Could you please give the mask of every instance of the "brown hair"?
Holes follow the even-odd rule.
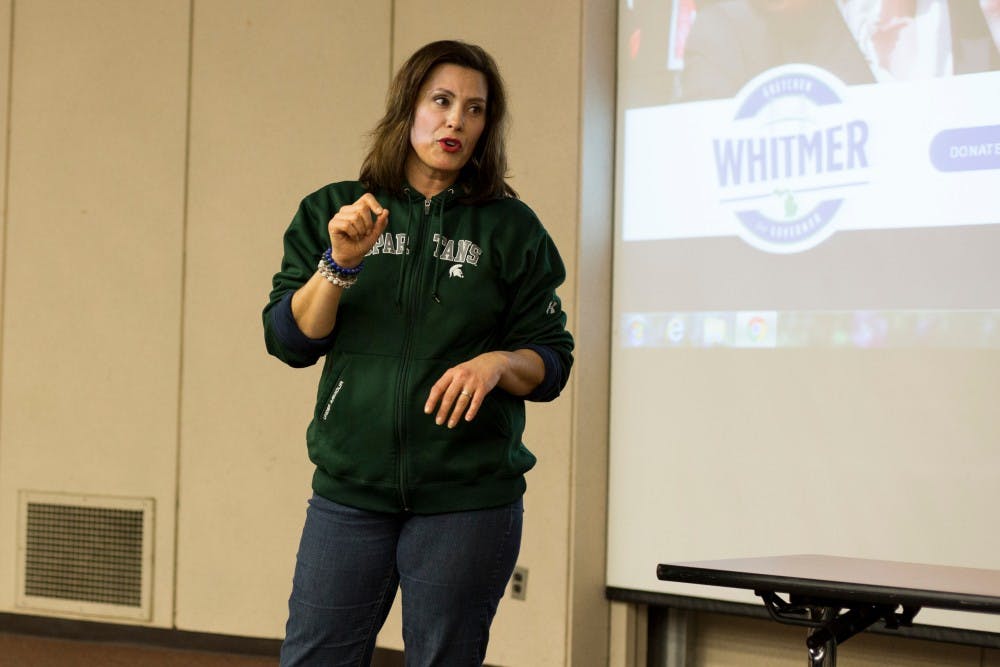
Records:
[[[485,77],[487,86],[486,123],[472,156],[460,172],[459,181],[464,190],[462,200],[473,203],[506,196],[517,197],[516,193],[507,183],[506,133],[508,120],[505,88],[495,61],[485,50],[478,46],[458,41],[445,40],[430,43],[416,51],[397,72],[387,92],[385,114],[371,133],[371,147],[362,164],[359,180],[369,189],[381,188],[400,195],[406,183],[405,165],[411,149],[410,134],[420,89],[430,72],[440,64],[453,64],[478,71]]]

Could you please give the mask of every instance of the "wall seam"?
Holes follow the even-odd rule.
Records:
[[[614,164],[606,171],[606,147],[614,153],[614,141],[618,6],[610,8],[600,0],[581,0],[579,19],[577,135],[578,139],[575,255],[576,259],[574,330],[578,332],[578,352],[589,354],[590,370],[584,374],[578,371],[573,393],[571,430],[569,548],[566,630],[566,654],[568,662],[575,662],[597,646],[590,636],[600,627],[593,619],[595,599],[591,580],[600,566],[601,583],[605,581],[607,543],[608,442],[610,417],[606,393],[604,399],[603,434],[598,436],[590,422],[585,426],[580,422],[593,419],[598,397],[592,389],[596,378],[610,379],[610,357],[613,336],[611,318],[612,289],[610,283],[596,284],[587,266],[599,260],[606,276],[612,276],[614,233],[612,228],[598,227],[603,224],[614,226]],[[581,535],[580,526],[592,520],[594,493],[603,493],[603,513],[599,535],[590,530]],[[604,639],[600,644],[606,660],[610,655],[611,612],[609,606],[603,620]],[[593,556],[594,539],[600,540],[601,555],[599,560]],[[584,335],[581,322],[597,323]],[[597,448],[601,446],[598,437],[603,439],[603,457]]]
[[[389,36],[388,81],[392,82],[393,74],[395,47],[395,38],[396,4],[396,0],[389,0]]]
[[[4,183],[2,209],[3,223],[0,233],[0,243],[2,243],[2,273],[0,273],[0,424],[2,424],[2,415],[3,395],[5,387],[3,369],[3,360],[5,352],[6,293],[8,269],[8,243],[9,209],[11,175],[11,155],[13,92],[14,54],[14,38],[15,8],[16,0],[10,0],[7,76],[7,96],[4,113],[6,119],[4,157]],[[3,451],[2,441],[0,441],[0,459]]]
[[[577,98],[576,117],[578,137],[576,159],[576,196],[574,200],[574,217],[576,221],[573,250],[575,259],[573,331],[579,331],[582,271],[581,263],[583,226],[581,199],[583,195],[584,178],[583,149],[584,129],[586,70],[586,41],[585,0],[581,0],[578,6],[577,40]],[[574,628],[574,613],[573,609],[576,571],[575,562],[575,530],[578,511],[576,485],[579,461],[578,448],[580,444],[578,428],[580,413],[580,382],[574,381],[570,411],[569,474],[569,513],[566,525],[567,554],[565,592],[564,660],[568,665],[573,656]]]
[[[177,398],[175,431],[176,437],[174,493],[174,529],[173,542],[171,627],[177,630],[178,602],[178,574],[181,484],[184,364],[184,338],[186,319],[187,245],[189,214],[190,171],[193,74],[193,53],[195,0],[189,0],[187,70],[186,84],[185,141],[183,175],[180,257],[181,269],[179,289],[180,293],[178,358],[176,394]]]

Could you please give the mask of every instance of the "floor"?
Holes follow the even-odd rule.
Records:
[[[5,632],[0,632],[0,667],[266,667],[277,667],[277,656],[248,655],[170,648],[115,642],[91,641],[45,637]],[[401,654],[379,650],[373,662],[373,667],[397,667],[403,664]]]
[[[260,667],[277,665],[277,657],[239,655],[112,643],[49,638],[0,632],[0,667]]]

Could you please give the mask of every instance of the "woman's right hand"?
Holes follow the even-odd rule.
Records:
[[[354,203],[341,207],[327,225],[331,243],[331,254],[335,262],[343,268],[353,268],[359,265],[388,225],[389,210],[381,206],[372,193],[366,193]]]

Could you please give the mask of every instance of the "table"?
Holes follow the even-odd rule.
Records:
[[[659,564],[656,575],[661,580],[753,590],[763,601],[771,617],[780,622],[811,628],[806,642],[811,667],[828,667],[836,665],[836,646],[881,620],[890,630],[910,625],[922,607],[1000,614],[1000,571],[819,555],[786,555],[782,556]]]

